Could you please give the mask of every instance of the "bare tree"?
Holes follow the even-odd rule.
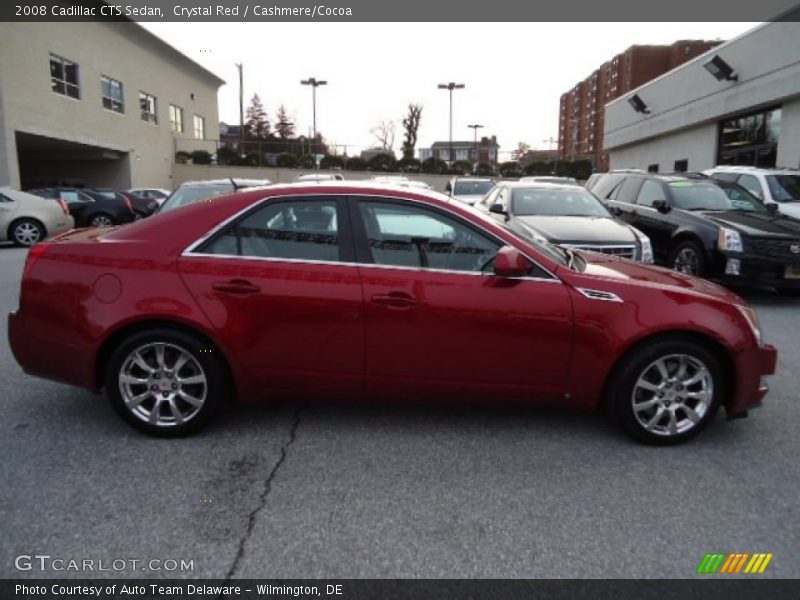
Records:
[[[384,120],[370,129],[370,133],[377,139],[383,149],[391,151],[393,150],[396,126],[394,122],[390,120],[388,121]]]
[[[417,143],[418,135],[418,130],[420,122],[423,105],[411,103],[408,107],[408,112],[402,123],[405,133],[402,149],[403,158],[409,159],[414,157],[415,148]]]
[[[518,162],[523,156],[529,152],[531,148],[530,145],[522,141],[518,143],[517,148],[512,152],[511,156],[512,160]]]

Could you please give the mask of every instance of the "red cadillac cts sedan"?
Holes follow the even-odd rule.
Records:
[[[19,309],[9,315],[9,338],[16,359],[27,373],[105,392],[116,411],[132,426],[154,435],[180,435],[199,429],[228,399],[248,403],[273,399],[321,397],[540,403],[584,409],[607,408],[629,434],[642,441],[661,444],[681,442],[702,430],[722,404],[730,417],[743,416],[767,394],[764,376],[774,373],[777,350],[763,343],[756,314],[737,295],[702,279],[601,254],[538,244],[441,194],[409,188],[339,182],[277,186],[236,193],[117,228],[75,230],[31,248],[23,273]]]

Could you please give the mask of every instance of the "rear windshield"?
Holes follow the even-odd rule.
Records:
[[[770,175],[766,177],[771,193],[773,199],[778,202],[789,202],[800,201],[800,175]]]
[[[455,195],[484,195],[496,185],[491,181],[456,181],[454,186],[453,193]]]
[[[164,202],[158,212],[166,212],[184,206],[193,204],[203,200],[224,194],[233,192],[233,186],[217,184],[211,185],[201,185],[203,184],[180,187],[174,191]]]
[[[719,186],[711,182],[695,181],[673,181],[668,184],[672,194],[675,205],[679,208],[686,210],[700,210],[721,211],[734,210],[750,212],[768,212],[766,208],[754,197],[737,186],[737,193],[730,196]]]
[[[552,216],[610,217],[610,213],[600,201],[591,193],[579,187],[563,189],[519,188],[513,189],[512,204],[513,215],[520,216],[533,215]]]

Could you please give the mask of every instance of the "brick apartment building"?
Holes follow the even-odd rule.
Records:
[[[560,97],[559,140],[559,155],[562,160],[590,159],[596,171],[608,170],[608,153],[603,149],[604,108],[607,103],[722,43],[721,41],[681,40],[667,46],[645,45],[634,45],[603,64],[588,77]]]

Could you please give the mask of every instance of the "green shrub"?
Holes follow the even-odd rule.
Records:
[[[473,165],[470,161],[464,160],[460,160],[454,162],[450,170],[452,174],[461,175],[471,174]]]
[[[344,161],[342,157],[334,155],[326,155],[321,159],[320,164],[320,169],[338,169],[344,167]]]
[[[362,171],[366,170],[366,162],[362,159],[358,157],[351,158],[346,158],[344,168],[351,171]]]
[[[397,161],[395,157],[388,154],[378,154],[370,159],[367,164],[367,169],[371,171],[375,171],[392,172],[397,171]]]
[[[177,151],[175,154],[175,162],[177,163],[184,164],[188,162],[192,158],[191,154],[185,151]]]
[[[205,165],[211,164],[212,159],[212,155],[208,151],[202,150],[196,150],[191,153],[191,157],[194,164]]]
[[[421,166],[421,170],[423,173],[438,174],[442,174],[446,172],[447,168],[447,164],[443,160],[433,157],[431,157],[422,162]]]
[[[296,155],[290,152],[285,152],[280,154],[277,158],[277,167],[291,168],[296,166],[298,161]]]
[[[500,164],[498,169],[501,176],[504,177],[519,177],[523,174],[519,164],[515,161],[508,161]]]
[[[397,162],[397,166],[399,171],[407,173],[419,173],[421,169],[421,165],[420,161],[414,158],[404,158]]]
[[[310,169],[316,167],[316,162],[314,156],[309,154],[305,154],[297,158],[297,162],[296,166],[299,168],[303,168]]]

